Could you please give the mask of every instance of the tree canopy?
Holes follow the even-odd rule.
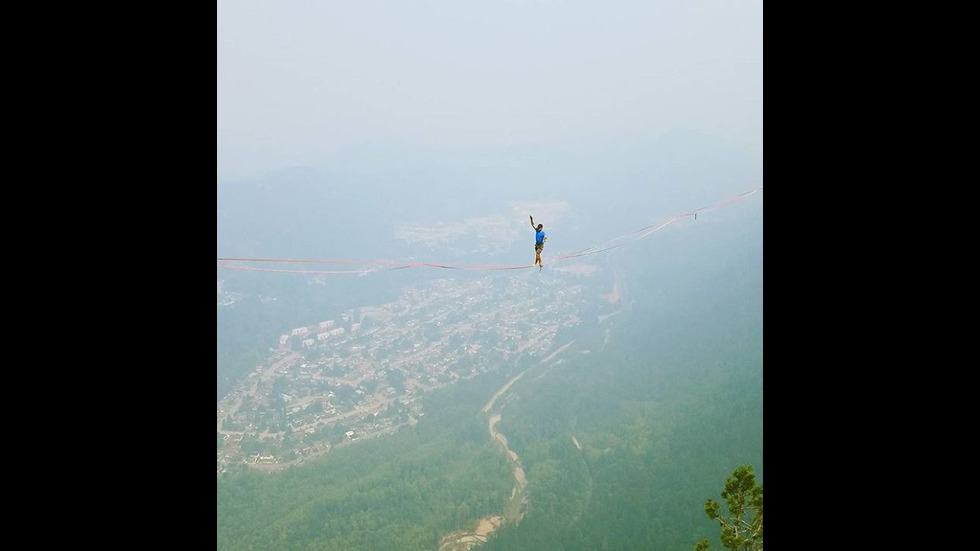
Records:
[[[728,549],[734,551],[761,551],[763,547],[763,484],[756,485],[756,478],[751,465],[742,465],[733,472],[732,477],[728,478],[721,496],[725,501],[728,511],[727,515],[722,512],[720,503],[708,498],[704,508],[707,515],[712,521],[718,521],[721,527],[721,542]],[[694,551],[707,551],[710,547],[707,539],[703,539],[697,545]]]

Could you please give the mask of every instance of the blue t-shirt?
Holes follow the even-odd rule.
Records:
[[[536,231],[536,244],[543,244],[546,236],[546,232],[542,230],[540,231]]]

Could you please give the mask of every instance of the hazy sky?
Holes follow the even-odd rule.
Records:
[[[468,150],[612,139],[683,129],[695,130],[763,153],[763,4],[761,0],[649,0],[608,2],[549,0],[217,0],[217,174],[219,181],[295,165],[317,165],[347,149],[379,145]]]

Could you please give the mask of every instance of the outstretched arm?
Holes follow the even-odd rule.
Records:
[[[536,229],[535,225],[533,221],[533,216],[530,216],[530,223],[532,228],[535,229]]]

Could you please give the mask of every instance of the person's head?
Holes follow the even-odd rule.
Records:
[[[543,230],[543,224],[538,223],[540,224],[537,226],[537,230],[539,231]]]

